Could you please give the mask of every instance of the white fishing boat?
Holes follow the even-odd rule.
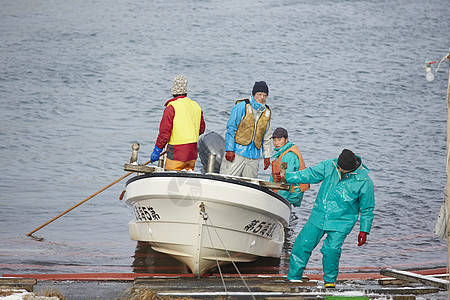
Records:
[[[137,172],[138,175],[128,181],[126,185],[126,203],[133,209],[134,217],[129,223],[130,238],[137,241],[146,242],[156,251],[170,255],[185,264],[195,276],[200,276],[210,269],[220,264],[235,262],[250,262],[260,257],[280,257],[284,241],[284,227],[288,225],[291,207],[288,201],[274,192],[268,187],[287,189],[288,185],[247,178],[227,176],[214,173],[207,173],[167,171],[158,167],[127,164],[124,170]]]

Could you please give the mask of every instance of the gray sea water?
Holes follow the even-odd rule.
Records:
[[[141,144],[139,163],[146,163],[153,148],[165,101],[169,99],[172,79],[181,73],[189,78],[189,96],[198,102],[203,110],[208,130],[223,134],[234,100],[249,96],[254,82],[265,79],[270,89],[268,102],[273,112],[273,127],[286,127],[292,141],[299,146],[307,165],[314,165],[325,159],[337,157],[343,148],[349,148],[362,157],[375,184],[376,208],[373,228],[366,245],[357,248],[357,228],[345,241],[340,270],[377,270],[384,267],[411,269],[447,266],[447,244],[433,234],[445,184],[448,61],[443,62],[433,82],[426,82],[423,65],[427,59],[440,61],[448,53],[450,45],[450,9],[446,0],[419,1],[347,0],[294,1],[290,0],[246,1],[230,0],[164,1],[160,0],[92,1],[79,0],[63,1],[0,0],[0,273],[163,272],[183,272],[182,267],[165,268],[166,258],[129,239],[127,226],[133,212],[118,198],[125,185],[123,180],[29,237],[26,234],[125,174],[123,164],[129,161],[133,141]],[[281,260],[260,262],[261,270],[286,273],[290,248],[311,210],[319,184],[305,194],[303,207],[294,209]],[[318,247],[314,252],[308,266],[310,272],[321,272],[321,254]],[[261,171],[260,178],[268,179],[268,171]],[[252,271],[243,265],[244,273]]]

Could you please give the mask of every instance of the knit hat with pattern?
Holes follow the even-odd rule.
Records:
[[[187,94],[187,87],[188,81],[186,77],[182,75],[179,75],[174,78],[171,90],[171,94],[174,95],[178,95]]]

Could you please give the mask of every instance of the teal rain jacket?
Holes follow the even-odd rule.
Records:
[[[310,183],[310,184],[322,182],[311,213],[308,221],[320,228],[324,230],[344,232],[346,234],[350,233],[360,214],[360,231],[369,233],[371,228],[374,216],[373,212],[375,204],[374,193],[374,186],[372,181],[368,175],[369,169],[361,163],[359,167],[354,171],[343,175],[341,180],[340,173],[337,168],[337,159],[331,159],[320,162],[318,165],[295,172],[286,173],[286,179],[288,183]]]
[[[304,192],[301,192],[299,187],[295,187],[293,194],[289,191],[282,190],[278,190],[278,194],[288,200],[292,205],[296,207],[300,207],[303,197]],[[293,172],[299,170],[300,166],[299,160],[296,154],[290,151],[281,158],[281,162],[287,162],[287,167],[286,172]],[[277,158],[282,154],[288,149],[294,145],[292,142],[288,142],[285,146],[278,148],[273,148],[276,152],[272,157]],[[272,174],[270,176],[270,181],[274,182],[273,181]]]

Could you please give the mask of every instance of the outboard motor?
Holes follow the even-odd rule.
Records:
[[[203,166],[201,170],[202,173],[205,173],[207,169],[209,157],[210,154],[216,154],[215,159],[214,172],[219,173],[222,160],[225,150],[225,140],[222,136],[212,130],[211,132],[201,135],[199,139],[197,144],[198,148],[198,152],[200,160]]]

